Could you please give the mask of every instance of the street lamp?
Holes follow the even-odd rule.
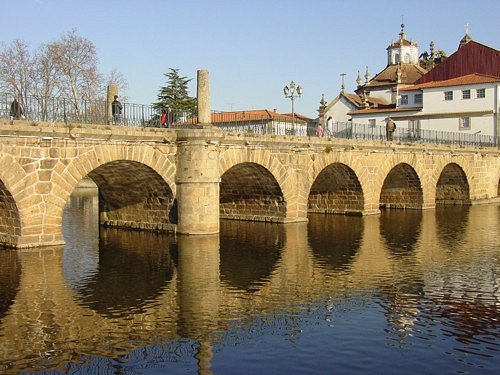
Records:
[[[296,86],[296,84],[292,80],[290,84],[290,85],[284,87],[283,91],[286,98],[290,98],[291,99],[292,109],[292,128],[295,135],[295,119],[294,104],[294,100],[296,97],[300,97],[302,93],[302,89],[300,85]]]

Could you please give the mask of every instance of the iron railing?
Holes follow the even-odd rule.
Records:
[[[107,101],[74,100],[65,98],[48,98],[29,96],[19,100],[23,109],[23,114],[26,120],[46,122],[56,122],[90,124],[114,124],[113,117],[110,112],[111,108]],[[293,123],[291,118],[280,114],[258,115],[243,111],[233,112],[226,112],[214,111],[212,115],[212,124],[225,131],[265,135],[277,135],[316,136],[315,123],[296,119]],[[398,127],[393,135],[393,142],[446,144],[464,146],[480,146],[493,147],[498,146],[498,140],[493,136],[460,132],[453,132],[430,130],[411,130]],[[358,124],[350,122],[336,122],[328,125],[324,131],[325,137],[359,140],[384,141],[386,137],[385,127],[366,124]],[[162,109],[155,106],[129,103],[122,103],[122,112],[119,125],[142,127],[160,127],[160,118]],[[10,107],[14,98],[12,94],[0,93],[0,118],[5,119],[11,118]],[[175,113],[173,127],[177,128],[198,123],[194,113]]]
[[[33,121],[48,122],[56,122],[90,124],[114,124],[114,119],[111,112],[111,103],[103,100],[76,100],[58,97],[52,97],[48,98],[37,96],[26,96],[19,99],[22,110],[22,119]],[[119,123],[120,125],[129,126],[159,127],[162,108],[158,108],[151,105],[146,105],[130,103],[122,103],[122,110]],[[0,93],[0,118],[5,119],[12,119],[10,108],[14,98],[13,94]],[[174,116],[174,124],[183,124],[193,117],[192,113],[183,112]]]
[[[476,133],[452,132],[420,129],[414,130],[398,127],[392,135],[392,142],[419,143],[424,143],[443,144],[465,146],[469,145],[495,147],[497,144],[494,136],[484,135]],[[375,126],[367,124],[359,124],[348,122],[337,122],[329,125],[325,131],[326,136],[349,139],[379,141],[387,140],[385,126]]]

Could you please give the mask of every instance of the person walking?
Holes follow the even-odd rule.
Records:
[[[387,141],[392,141],[393,139],[393,133],[395,132],[396,126],[395,122],[392,120],[391,116],[388,116],[385,121],[386,121],[386,137]]]
[[[24,119],[24,111],[21,105],[18,100],[18,97],[16,96],[11,104],[10,111],[10,115],[11,119],[15,120],[19,120],[22,116]]]
[[[114,124],[117,125],[121,124],[122,105],[120,101],[118,99],[118,95],[115,95],[112,104],[112,113],[114,121]]]

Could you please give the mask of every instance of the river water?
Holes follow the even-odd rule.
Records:
[[[170,374],[203,373],[225,374],[414,373],[500,373],[500,204],[466,207],[448,207],[425,211],[389,211],[373,217],[355,217],[311,215],[308,223],[283,225],[226,221],[221,222],[221,234],[216,236],[178,236],[98,229],[98,198],[92,189],[77,189],[67,205],[63,219],[64,247],[22,251],[0,250],[0,373],[19,373]]]

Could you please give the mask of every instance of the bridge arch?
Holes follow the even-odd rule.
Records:
[[[25,228],[23,217],[34,216],[42,212],[41,205],[41,200],[39,196],[35,195],[35,190],[32,185],[33,176],[27,176],[25,171],[18,163],[15,159],[8,155],[4,155],[0,161],[0,166],[8,167],[10,173],[5,173],[4,168],[0,168],[0,244],[9,247],[16,247],[20,236]]]
[[[361,184],[354,170],[344,163],[337,162],[328,165],[317,175],[309,191],[308,206],[308,212],[344,214],[361,213],[364,209],[364,196]]]
[[[255,173],[257,168],[270,179],[269,181],[274,180],[281,193],[276,192],[277,196],[281,196],[278,201],[283,200],[284,206],[279,205],[281,210],[286,209],[278,212],[285,214],[276,216],[276,221],[293,221],[298,215],[298,209],[296,193],[297,184],[298,184],[295,174],[290,174],[290,170],[286,167],[285,162],[280,160],[276,155],[267,150],[259,149],[255,150],[243,149],[233,149],[220,152],[219,158],[221,185],[220,191],[222,197],[222,190],[226,188],[222,184],[222,178],[229,170],[239,164],[253,167]],[[250,220],[272,220],[272,218],[259,217],[255,217]],[[224,214],[220,216],[224,219]],[[221,206],[221,213],[223,212]]]
[[[220,190],[220,217],[227,219],[282,222],[285,219],[287,210],[286,203],[283,193],[279,184],[272,173],[260,164],[248,162],[244,162],[233,166],[229,169],[221,176]]]
[[[410,209],[422,209],[424,205],[423,198],[423,191],[421,181],[417,173],[413,167],[407,163],[401,162],[394,166],[385,177],[380,194],[380,208],[387,208]]]
[[[177,216],[175,202],[175,187],[174,183],[175,165],[165,154],[146,146],[131,147],[133,148],[102,145],[89,150],[73,160],[57,175],[52,178],[57,183],[50,198],[52,205],[46,210],[53,210],[53,215],[60,227],[62,220],[62,211],[71,193],[76,186],[84,177],[88,176],[95,182],[99,189],[99,201],[100,223],[107,226],[166,231],[171,230]],[[56,166],[54,173],[58,171]]]
[[[470,190],[467,177],[464,171],[460,165],[452,162],[447,164],[442,169],[436,184],[436,194],[435,196],[436,204],[452,205],[463,204],[470,204]]]
[[[344,208],[334,213],[355,214],[368,214],[379,213],[378,206],[378,197],[373,197],[373,177],[368,166],[359,158],[348,152],[344,153],[325,152],[319,157],[313,157],[307,169],[308,176],[307,180],[309,185],[305,184],[304,189],[301,193],[305,198],[308,211],[313,212],[311,209],[311,191],[324,184],[326,177],[337,179],[342,176],[343,182],[337,181],[339,189],[333,195],[339,197],[339,194],[351,195],[350,200],[344,200]],[[360,209],[360,203],[362,203],[362,208]]]

